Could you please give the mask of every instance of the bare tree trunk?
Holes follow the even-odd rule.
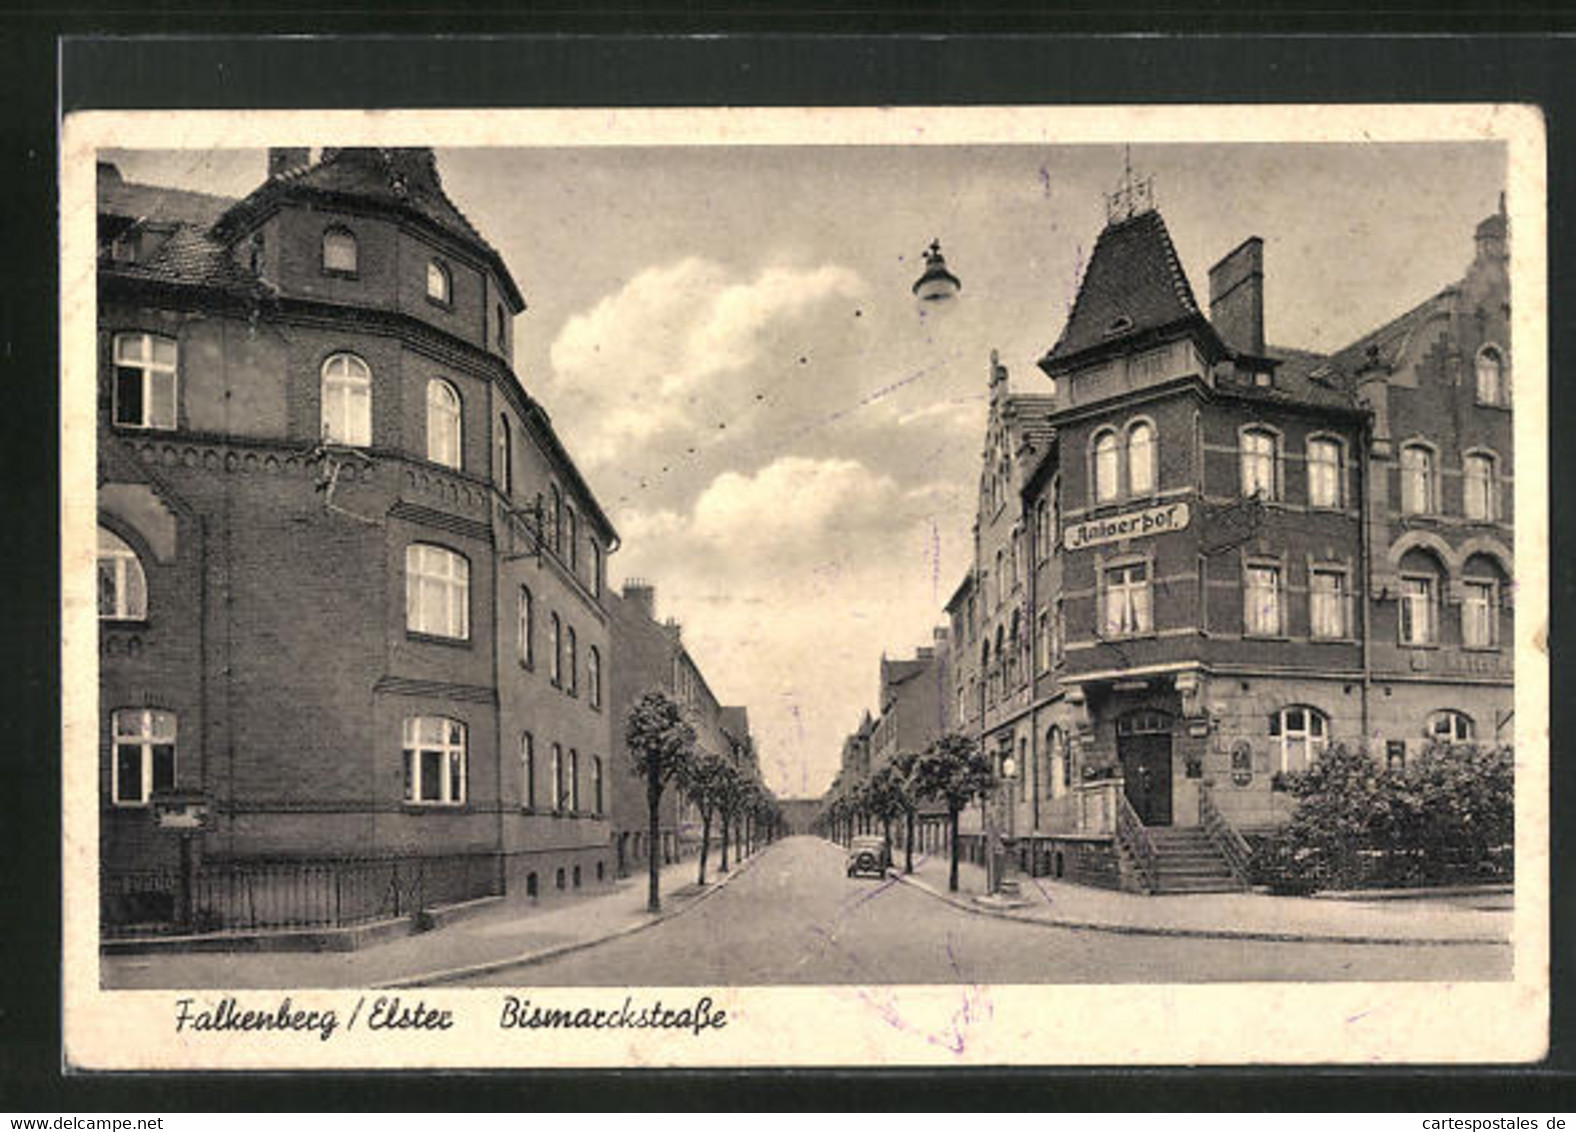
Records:
[[[911,808],[905,811],[905,863],[904,870],[905,874],[911,874],[913,870],[913,845],[915,837],[916,823],[915,811]]]
[[[703,833],[699,857],[699,870],[698,883],[703,886],[706,882],[706,873],[712,816],[710,809],[702,808]]]
[[[660,896],[659,859],[661,837],[660,824],[661,783],[653,776],[648,781],[649,831],[648,836],[648,911],[655,913],[661,910]]]
[[[958,891],[959,877],[959,841],[958,834],[960,809],[954,806],[949,806],[949,818],[951,847],[950,858],[949,891],[954,892]]]
[[[721,857],[719,871],[725,873],[729,871],[729,839],[731,822],[729,813],[725,810],[722,815],[722,836]]]

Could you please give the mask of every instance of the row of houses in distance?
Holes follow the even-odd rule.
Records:
[[[660,686],[693,706],[702,743],[757,773],[745,711],[719,706],[673,627],[656,624],[649,586],[611,592],[606,569],[620,537],[513,360],[524,297],[502,258],[445,193],[431,149],[271,149],[265,181],[240,200],[127,181],[113,165],[99,165],[98,398],[99,853],[105,930],[170,920],[178,866],[218,879],[195,911],[220,926],[353,921],[424,905],[504,893],[536,898],[608,884],[648,855],[644,796],[623,746],[621,710],[637,691]],[[685,852],[684,814],[671,811],[664,857]]]

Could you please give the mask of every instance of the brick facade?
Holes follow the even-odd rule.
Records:
[[[198,846],[206,862],[485,854],[509,894],[547,895],[612,881],[615,861],[610,822],[612,650],[603,574],[617,537],[539,408],[510,368],[512,320],[524,307],[501,262],[443,196],[429,152],[344,150],[276,177],[221,213],[135,234],[142,202],[163,195],[101,169],[99,522],[132,549],[148,585],[145,617],[101,616],[102,864],[107,875],[171,867],[177,839],[154,830],[146,799],[115,796],[114,712],[153,706],[175,715],[175,788],[203,796],[212,814]],[[173,421],[126,421],[136,392],[115,364],[116,336],[146,334],[172,345],[176,411]],[[434,633],[407,618],[410,547],[439,547],[467,570],[462,617]],[[370,441],[322,446],[326,360],[349,353],[370,373]],[[406,782],[405,727],[418,716],[463,723],[463,765],[434,798]],[[430,383],[440,381],[458,397],[459,446],[452,461],[433,446]],[[356,271],[325,270],[323,236],[331,229],[354,233]],[[441,264],[449,285],[442,301],[428,295],[429,264]],[[569,785],[558,799],[548,776],[556,743]],[[529,592],[530,657],[522,642],[521,593]],[[555,682],[551,654],[554,618],[563,659]],[[440,760],[416,760],[429,791]]]

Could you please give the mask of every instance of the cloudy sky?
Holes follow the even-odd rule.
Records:
[[[681,620],[687,644],[722,701],[748,705],[768,782],[784,795],[819,794],[836,771],[841,739],[875,703],[878,659],[927,643],[946,599],[967,570],[990,349],[998,348],[1018,391],[1044,387],[1034,363],[1057,338],[1086,256],[1104,222],[1104,195],[1123,178],[1123,147],[1021,145],[984,147],[834,147],[437,149],[447,191],[507,260],[530,305],[516,326],[518,376],[546,408],[624,538],[609,573],[654,581],[660,614]],[[1155,197],[1201,303],[1207,301],[1207,267],[1251,234],[1266,240],[1266,331],[1272,344],[1334,350],[1460,278],[1471,256],[1473,224],[1495,209],[1506,171],[1500,144],[1133,146],[1135,172],[1153,178]],[[264,176],[260,151],[107,152],[128,178],[240,196]],[[910,292],[930,239],[939,238],[964,291],[943,317],[920,314]]]

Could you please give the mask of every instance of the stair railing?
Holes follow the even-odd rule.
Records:
[[[1216,851],[1228,865],[1236,880],[1245,887],[1250,885],[1250,865],[1251,851],[1246,842],[1221,812],[1215,803],[1210,785],[1201,781],[1198,788],[1199,825]]]
[[[1137,869],[1146,892],[1153,893],[1158,889],[1158,856],[1150,834],[1122,790],[1116,792],[1116,830],[1119,843],[1132,859]]]

